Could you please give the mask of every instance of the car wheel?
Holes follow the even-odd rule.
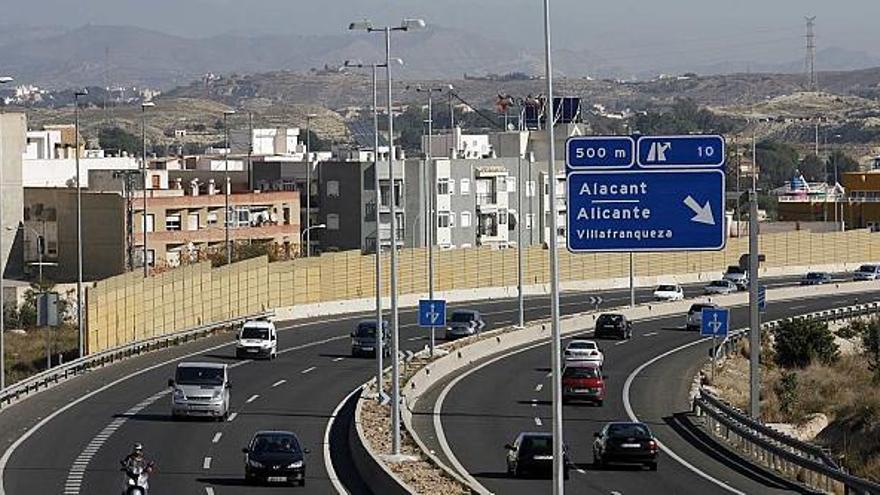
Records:
[[[647,465],[650,471],[657,471],[658,466],[657,462],[652,462]]]
[[[598,407],[602,407],[604,403],[604,400],[598,400],[597,399],[596,404]]]
[[[300,487],[304,487],[306,483],[305,479],[303,479],[299,481],[299,485]]]
[[[603,466],[603,462],[600,457],[594,450],[593,455],[593,466],[596,467],[601,467]]]
[[[564,470],[563,477],[564,480],[569,480],[570,476],[570,470],[567,466]]]

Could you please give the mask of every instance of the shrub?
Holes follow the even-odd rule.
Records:
[[[834,337],[828,327],[827,323],[809,319],[794,319],[785,321],[774,330],[774,341],[775,361],[779,366],[786,368],[805,368],[816,360],[824,364],[831,364],[839,360],[839,349],[834,341]]]
[[[866,325],[865,320],[858,319],[853,321],[848,325],[841,328],[836,332],[838,337],[845,339],[851,339],[861,335],[864,333]]]
[[[796,420],[801,418],[793,418],[798,401],[798,376],[796,372],[788,371],[784,371],[781,376],[779,381],[773,389],[779,400],[779,407],[781,412],[788,418]]]
[[[866,324],[861,334],[862,340],[862,345],[868,362],[869,368],[873,373],[873,378],[875,382],[880,382],[880,319],[875,318]]]

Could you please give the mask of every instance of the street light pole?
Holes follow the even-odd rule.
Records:
[[[315,229],[322,229],[326,228],[326,224],[318,224],[309,227],[303,231],[301,234],[301,244],[302,242],[302,238],[309,233],[310,230]]]
[[[76,183],[77,225],[77,313],[78,335],[78,356],[83,358],[85,350],[85,337],[83,319],[84,308],[82,299],[83,269],[82,208],[82,196],[80,164],[79,139],[79,97],[89,95],[86,89],[74,92],[75,108],[75,160],[76,172],[75,179]]]
[[[226,258],[227,264],[231,264],[232,260],[232,253],[230,237],[230,187],[229,164],[229,157],[230,145],[229,140],[228,117],[235,114],[235,110],[226,110],[223,115],[224,117],[224,138],[225,142],[224,147],[225,178],[224,189],[225,211],[225,242]],[[236,219],[236,215],[232,215],[232,219]]]
[[[522,164],[523,158],[522,152],[518,152],[518,162],[517,179],[518,183],[517,192],[517,209],[518,213],[517,226],[517,277],[518,311],[518,328],[524,328],[524,294],[523,290],[524,282],[523,251],[523,220],[525,216],[523,212],[523,199],[525,183],[523,180],[523,168]]]
[[[750,332],[749,338],[750,352],[750,416],[756,420],[760,418],[760,354],[761,350],[760,317],[758,305],[758,290],[759,286],[758,273],[759,254],[758,231],[757,172],[756,139],[753,133],[752,178],[752,186],[749,198],[750,211],[749,216],[749,298]]]
[[[394,144],[393,121],[392,79],[391,68],[391,31],[406,31],[425,28],[425,22],[420,19],[404,19],[399,27],[387,26],[383,28],[375,28],[370,21],[365,20],[351,23],[348,30],[364,30],[368,32],[379,32],[384,34],[385,40],[385,57],[388,122],[388,133],[389,153],[388,157],[390,188],[391,229],[390,286],[391,308],[392,344],[392,396],[391,411],[392,433],[392,455],[399,456],[401,451],[400,420],[400,386],[399,363],[399,322],[397,288],[397,232],[395,180],[394,166],[395,154]]]
[[[306,187],[306,227],[305,232],[307,233],[305,243],[305,256],[308,257],[310,256],[311,243],[310,228],[309,228],[311,220],[311,173],[312,165],[311,156],[312,152],[310,142],[311,133],[310,128],[311,119],[317,116],[316,114],[307,114],[306,117],[307,122],[306,131],[307,174]]]
[[[543,0],[544,26],[545,72],[547,99],[545,104],[551,109],[547,128],[549,151],[547,171],[549,184],[550,220],[549,261],[551,292],[551,337],[552,401],[553,473],[553,495],[560,495],[564,494],[564,466],[563,431],[561,389],[561,348],[558,267],[558,212],[556,204],[556,180],[554,115],[552,111],[553,103],[553,80],[551,53],[550,0]]]
[[[4,390],[6,385],[5,378],[5,340],[4,336],[5,330],[5,304],[4,283],[6,263],[8,257],[8,253],[2,249],[2,229],[0,229],[0,390]],[[3,174],[4,163],[3,158],[3,142],[0,138],[0,196],[2,196]],[[14,79],[8,76],[0,76],[0,84],[11,83]],[[0,201],[0,219],[2,219],[2,201]]]
[[[148,259],[147,255],[148,251],[147,242],[147,193],[148,179],[147,175],[148,171],[146,147],[146,109],[156,105],[152,102],[145,102],[141,104],[142,112],[142,164],[143,186],[143,212],[142,216],[143,252],[143,272],[144,278],[148,278]]]

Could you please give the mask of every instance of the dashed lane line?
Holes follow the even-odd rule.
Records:
[[[205,488],[206,495],[215,495],[215,493],[213,487],[207,486]]]
[[[271,388],[275,388],[287,382],[286,381],[285,379],[282,379],[276,382],[271,385]]]
[[[314,366],[310,367],[301,371],[300,373],[302,374],[306,374],[311,372],[315,370],[316,368],[317,367]]]
[[[543,384],[540,384],[540,383],[536,385],[534,390],[536,391],[534,392],[541,392],[541,391],[543,388]]]
[[[643,337],[649,337],[658,335],[658,332],[650,332],[643,334]]]
[[[234,412],[230,414],[227,419],[227,422],[231,422],[235,420],[238,415],[238,413],[236,412]]]
[[[331,360],[334,362],[339,362],[345,359],[344,357],[338,357]]]
[[[204,458],[203,463],[203,469],[208,470],[211,468],[212,461],[212,457],[209,457],[209,456]]]
[[[219,443],[220,439],[222,438],[223,434],[222,432],[216,432],[212,439],[212,443],[215,444]]]
[[[534,419],[535,425],[539,427],[543,426],[542,420],[538,417],[535,417]]]
[[[254,394],[245,401],[246,404],[249,404],[253,402],[261,396],[258,394]]]

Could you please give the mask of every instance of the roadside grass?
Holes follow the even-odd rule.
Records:
[[[38,329],[29,329],[23,334],[16,332],[5,332],[5,362],[7,386],[12,384],[42,371],[46,370],[46,330]],[[53,366],[57,366],[60,362],[67,362],[76,358],[78,350],[78,333],[75,327],[70,325],[63,325],[57,329],[49,331],[52,337],[52,360]]]

